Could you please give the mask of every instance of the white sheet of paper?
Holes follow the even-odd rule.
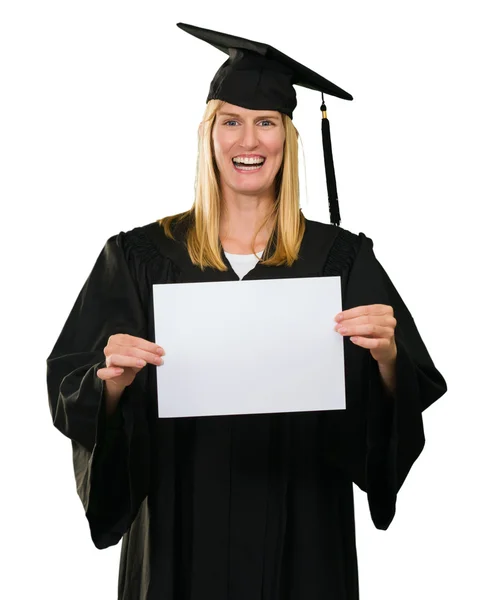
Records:
[[[345,409],[344,349],[342,336],[334,330],[336,314],[342,310],[340,276],[199,283],[159,284],[153,285],[156,342],[165,349],[164,365],[157,367],[158,413],[160,418],[328,410]]]

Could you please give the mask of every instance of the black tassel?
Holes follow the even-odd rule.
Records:
[[[329,120],[327,118],[326,106],[325,106],[323,94],[322,95],[322,103],[321,107],[322,115],[322,135],[326,178],[328,194],[330,217],[331,224],[338,226],[340,225],[340,216],[336,183],[332,151]]]

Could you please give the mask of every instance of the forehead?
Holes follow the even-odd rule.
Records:
[[[249,109],[228,103],[226,103],[218,110],[217,115],[220,116],[224,115],[229,116],[245,118],[252,118],[265,117],[272,118],[281,119],[281,113],[277,111],[271,110],[255,110]]]

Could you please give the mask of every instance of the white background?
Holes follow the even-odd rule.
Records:
[[[489,598],[490,473],[489,424],[489,239],[488,228],[490,141],[489,33],[484,1],[340,2],[178,2],[167,8],[164,2],[5,0],[0,11],[0,194],[2,210],[2,410],[1,461],[2,569],[0,596],[9,600],[44,597],[67,600],[116,598],[119,546],[101,552],[94,548],[73,481],[70,442],[52,427],[45,386],[45,361],[77,295],[108,236],[190,207],[193,199],[197,130],[211,79],[226,55],[179,30],[174,23],[181,21],[270,43],[353,94],[354,103],[331,98],[328,102],[343,228],[372,237],[375,251],[408,306],[435,363],[446,379],[450,391],[425,414],[427,445],[400,493],[396,518],[387,532],[377,531],[371,523],[364,494],[355,490],[361,600]],[[329,221],[320,136],[320,94],[298,88],[299,105],[293,117],[302,137],[306,160],[307,196],[302,182],[304,213],[311,219]]]

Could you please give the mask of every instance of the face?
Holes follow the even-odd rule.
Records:
[[[281,114],[275,111],[247,109],[226,103],[217,113],[212,135],[215,158],[220,174],[221,186],[237,193],[248,195],[257,195],[267,193],[274,194],[274,181],[283,161],[283,150],[285,135]]]

